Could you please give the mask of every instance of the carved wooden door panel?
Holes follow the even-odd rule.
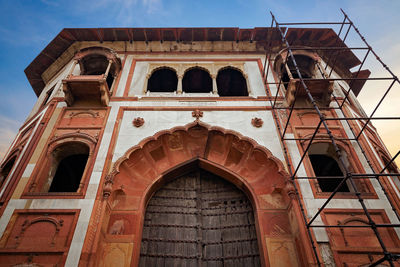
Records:
[[[154,194],[149,203],[145,215],[141,247],[140,266],[260,266],[259,252],[252,206],[245,194],[228,182],[210,173],[201,170],[193,172],[170,182]]]

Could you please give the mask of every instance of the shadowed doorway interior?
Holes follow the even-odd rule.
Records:
[[[148,203],[144,223],[139,266],[260,266],[259,252],[252,205],[246,195],[231,183],[215,175],[203,170],[197,170],[178,178],[168,183],[155,193]]]

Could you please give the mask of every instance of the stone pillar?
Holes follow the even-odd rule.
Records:
[[[108,65],[104,75],[105,80],[106,79],[108,75],[112,64],[112,60],[109,60],[108,63]]]
[[[212,94],[214,95],[218,95],[218,91],[216,79],[217,75],[215,74],[211,74],[212,80]]]
[[[249,78],[247,74],[243,74],[243,75],[245,79],[248,92],[249,97],[250,96],[253,96],[253,93],[250,86]]]
[[[180,74],[178,76],[177,92],[177,94],[182,94],[183,90],[182,83],[183,76],[184,75]]]
[[[67,76],[67,78],[71,76],[72,75],[76,65],[77,65],[78,61],[78,60],[75,59],[73,62],[73,63],[69,72]]]
[[[143,89],[143,94],[146,95],[147,91],[148,81],[151,75],[149,73],[148,75],[147,73],[146,78]]]

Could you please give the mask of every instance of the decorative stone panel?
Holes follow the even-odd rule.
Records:
[[[367,218],[362,210],[350,210],[328,209],[323,212],[322,219],[326,225],[331,225],[354,226],[345,228],[327,228],[328,235],[330,240],[330,245],[334,254],[337,266],[367,266],[382,257],[378,255],[383,251],[378,240],[369,225]],[[378,227],[379,233],[388,250],[396,253],[400,253],[400,242],[395,231],[392,228]],[[390,222],[384,210],[369,210],[372,219],[377,224],[389,224]]]
[[[0,241],[0,262],[9,266],[20,264],[32,264],[32,266],[41,265],[49,266],[49,264],[62,266],[66,258],[74,231],[79,211],[73,210],[40,210],[34,211],[30,210],[16,210],[11,219]]]

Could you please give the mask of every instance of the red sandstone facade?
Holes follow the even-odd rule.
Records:
[[[303,152],[309,150],[297,176],[338,176],[333,167],[321,170],[318,161],[328,165],[338,161],[328,139],[328,133],[321,128],[311,146],[307,148],[319,118],[305,99],[306,92],[296,92],[297,81],[285,60],[288,52],[280,52],[279,37],[272,28],[239,29],[235,28],[169,29],[64,29],[26,69],[26,73],[39,99],[27,121],[23,125],[3,161],[0,194],[0,266],[159,266],[163,265],[296,266],[318,266],[316,253],[322,266],[368,266],[382,255],[380,245],[370,227],[315,228],[308,233],[302,212],[311,218],[341,180],[332,179],[327,183],[321,179],[297,180],[293,182],[290,175]],[[349,139],[352,133],[349,127],[360,130],[362,126],[355,121],[328,120],[328,124],[346,160],[345,165],[354,173],[369,173],[367,160],[379,170],[391,157],[372,124],[368,126],[360,140],[367,153],[363,155]],[[344,185],[316,220],[321,225],[365,226],[368,221],[350,185]],[[343,108],[343,114],[332,108],[334,97],[342,101],[345,82],[321,81],[308,86],[326,118],[364,116],[353,91]],[[375,180],[358,178],[355,182],[376,224],[398,223],[393,211]],[[299,47],[311,47],[317,43],[326,47],[333,46],[335,33],[328,29],[288,29],[299,39]],[[299,50],[294,53],[306,76],[315,77],[317,66],[326,60],[326,54]],[[396,209],[400,211],[398,177],[381,177],[382,185]],[[298,97],[287,132],[295,141],[281,142],[278,133],[288,120],[289,112],[285,109],[277,109],[271,104],[279,84],[276,104],[287,107]],[[391,253],[400,253],[400,239],[394,228],[379,228],[381,238]],[[350,69],[361,62],[352,54],[337,58],[341,63],[334,70],[338,77],[349,75]],[[274,57],[266,59],[265,50],[272,46]],[[265,77],[264,60],[272,71]],[[288,82],[278,83],[285,74]],[[185,179],[194,181],[192,185],[185,185]],[[202,174],[210,178],[205,184]],[[398,169],[392,164],[392,173]]]

